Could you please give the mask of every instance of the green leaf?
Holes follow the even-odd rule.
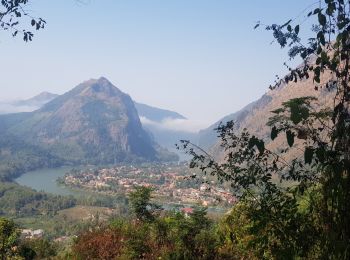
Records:
[[[320,76],[321,69],[320,66],[318,66],[314,69],[314,73],[318,76]]]
[[[261,140],[257,140],[257,141],[256,145],[259,151],[260,155],[262,155],[265,149],[264,142]]]
[[[324,149],[320,148],[319,147],[316,151],[316,155],[318,160],[322,163],[324,163],[325,159],[325,153]]]
[[[320,8],[316,8],[313,13],[314,14],[320,13],[321,9]]]
[[[308,107],[302,103],[305,101],[298,99],[292,99],[294,100],[290,100],[289,104],[290,108],[290,119],[295,125],[308,118],[310,113]]]
[[[328,63],[329,62],[329,58],[326,52],[324,51],[322,51],[321,54],[321,58],[323,63]]]
[[[277,129],[274,125],[271,130],[271,139],[273,140],[277,137],[278,133]]]
[[[325,39],[324,34],[322,31],[318,33],[317,36],[321,44],[321,45],[325,45]]]
[[[265,149],[264,143],[263,141],[259,139],[254,136],[252,136],[249,140],[248,144],[248,148],[251,149],[255,146],[256,146],[259,151],[260,155],[263,154],[263,153]]]
[[[286,131],[286,135],[287,141],[289,146],[292,147],[294,143],[294,138],[295,134],[289,130]]]
[[[318,83],[320,83],[320,76],[321,70],[320,66],[318,66],[313,70],[314,72],[314,80]]]
[[[294,30],[297,35],[299,33],[299,29],[300,29],[299,25],[296,25]]]
[[[304,152],[304,160],[306,164],[311,164],[313,156],[314,150],[312,147],[306,147],[305,151]]]
[[[249,140],[248,144],[248,148],[250,149],[254,147],[256,144],[256,140],[258,139],[254,136],[252,136]]]
[[[324,15],[320,12],[319,14],[318,12],[318,19],[319,23],[321,26],[325,26],[326,24],[326,16]]]
[[[336,7],[334,3],[328,3],[328,6],[326,12],[327,15],[332,16],[334,11],[335,11]]]

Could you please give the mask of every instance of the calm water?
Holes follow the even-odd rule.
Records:
[[[56,181],[59,177],[63,177],[65,173],[66,173],[72,169],[72,167],[61,167],[59,168],[43,169],[32,171],[22,174],[19,178],[15,179],[18,184],[29,187],[38,191],[43,191],[54,194],[59,195],[69,195],[78,196],[86,195],[86,192],[82,191],[72,190],[62,185],[59,185]],[[162,206],[167,210],[176,208],[179,206],[181,207],[186,206],[190,207],[192,205],[187,205],[172,203],[164,203]],[[209,212],[224,213],[228,210],[220,207],[209,207],[208,210]]]
[[[43,191],[59,195],[76,195],[79,193],[76,191],[74,191],[68,188],[58,184],[56,181],[59,177],[63,177],[65,173],[72,169],[71,167],[59,167],[61,168],[43,169],[28,172],[24,174],[22,174],[19,178],[15,179],[18,184],[32,188],[38,191]]]

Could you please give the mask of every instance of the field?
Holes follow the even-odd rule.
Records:
[[[79,206],[81,205],[62,210],[58,212],[58,217],[63,219],[67,219],[69,221],[80,221],[93,220],[97,218],[102,221],[105,221],[114,215],[115,211],[112,209],[107,207],[85,206]]]

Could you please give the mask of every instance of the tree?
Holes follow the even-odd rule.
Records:
[[[333,107],[317,107],[315,98],[311,97],[296,98],[283,103],[281,108],[274,111],[268,123],[271,128],[271,141],[283,134],[286,139],[286,145],[280,153],[267,149],[264,141],[252,135],[246,129],[239,133],[235,133],[232,121],[219,126],[217,130],[222,142],[222,146],[227,154],[224,163],[217,162],[202,150],[188,141],[182,141],[183,146],[192,157],[191,167],[199,167],[204,173],[214,175],[223,182],[229,182],[236,193],[249,208],[247,216],[250,222],[249,234],[253,236],[250,245],[259,257],[288,259],[297,257],[347,259],[350,251],[350,117],[349,109],[350,101],[350,19],[349,2],[341,0],[321,0],[319,7],[309,11],[307,17],[316,18],[311,31],[316,35],[304,43],[299,36],[301,24],[294,24],[292,19],[281,25],[265,25],[265,29],[272,32],[275,39],[282,48],[289,48],[290,59],[300,56],[304,64],[294,69],[289,67],[290,73],[282,79],[277,78],[275,84],[269,87],[273,90],[285,83],[309,79],[313,81],[316,92],[321,89],[334,93]],[[288,160],[283,155],[294,150],[298,156]],[[263,25],[259,22],[255,28]]]
[[[29,3],[29,0],[1,0],[0,5],[0,29],[11,32],[11,33],[14,38],[18,34],[22,34],[24,42],[32,41],[34,34],[29,30],[20,27],[20,21],[25,19],[29,21],[31,26],[35,28],[35,30],[39,30],[44,28],[46,23],[42,18],[37,18],[33,17],[25,10],[25,6]]]
[[[25,239],[21,240],[19,247],[19,254],[27,259],[48,259],[48,258],[56,256],[57,252],[57,246],[54,242],[50,241],[47,239],[39,238],[35,238],[37,239]]]
[[[0,218],[0,256],[2,260],[8,259],[8,257],[12,257],[16,255],[14,249],[17,244],[20,235],[19,230],[13,221],[5,218]]]
[[[102,230],[88,231],[80,235],[75,242],[72,248],[73,254],[79,259],[119,259],[122,253],[122,249],[124,237],[120,230],[116,229],[104,229]]]
[[[129,194],[131,205],[131,209],[136,218],[141,221],[152,222],[155,218],[155,214],[162,208],[158,205],[150,202],[151,197],[151,193],[153,189],[148,187],[142,186],[138,186],[140,187],[135,187],[135,190]]]

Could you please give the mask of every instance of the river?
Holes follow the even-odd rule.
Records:
[[[23,174],[19,177],[15,179],[18,184],[29,187],[38,191],[43,191],[54,194],[59,195],[78,195],[79,193],[78,191],[74,191],[62,185],[59,185],[56,181],[59,177],[63,177],[65,173],[66,173],[72,169],[72,167],[65,167],[45,169],[41,169],[27,172]]]
[[[59,185],[56,180],[60,177],[62,177],[73,168],[66,165],[66,167],[55,168],[41,169],[27,172],[23,174],[19,177],[15,179],[18,184],[29,187],[37,191],[42,191],[57,195],[70,195],[77,196],[86,195],[86,191],[73,190],[63,185]],[[181,203],[169,203],[163,202],[162,206],[167,209],[171,209],[175,208],[179,206],[186,206],[190,207],[192,205],[185,205]],[[220,207],[209,207],[208,210],[210,212],[223,213],[228,210]]]

